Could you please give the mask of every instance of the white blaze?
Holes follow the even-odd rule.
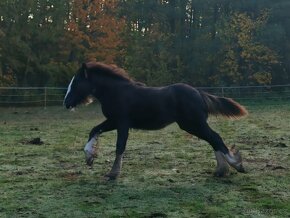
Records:
[[[74,80],[74,77],[72,78],[67,90],[66,94],[64,98],[64,102],[65,101],[68,95],[71,90],[71,86]]]

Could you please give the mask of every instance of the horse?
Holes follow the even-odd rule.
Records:
[[[91,129],[88,140],[84,148],[85,156],[87,165],[92,166],[96,153],[95,147],[101,134],[113,130],[117,130],[117,135],[115,159],[112,168],[106,176],[110,179],[116,179],[120,174],[122,166],[122,161],[130,129],[156,130],[161,129],[170,124],[176,122],[181,129],[206,141],[212,146],[215,154],[217,165],[214,175],[222,177],[228,174],[230,166],[239,172],[245,172],[242,162],[241,153],[236,149],[227,147],[218,133],[211,129],[207,122],[208,115],[221,115],[225,117],[237,119],[248,114],[246,108],[235,101],[229,98],[215,96],[194,88],[192,86],[182,83],[178,83],[162,87],[149,87],[144,84],[135,81],[129,77],[125,70],[114,65],[109,65],[94,61],[90,61],[82,64],[69,84],[64,100],[64,104],[67,109],[73,109],[79,104],[91,102],[92,97],[100,102],[101,106],[102,112],[106,120]]]

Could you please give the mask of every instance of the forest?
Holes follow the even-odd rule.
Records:
[[[164,85],[176,82],[183,82],[196,86],[229,86],[290,84],[290,0],[284,0],[183,0],[6,0],[0,2],[0,86],[66,86],[69,81],[82,62],[94,60],[117,65],[125,69],[132,78],[153,86]]]

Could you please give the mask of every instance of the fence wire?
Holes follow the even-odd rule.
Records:
[[[66,92],[66,88],[52,87],[0,87],[0,106],[4,107],[17,106],[42,106],[44,107],[56,105],[62,105],[63,99]]]
[[[274,104],[272,105],[289,103],[290,97],[290,85],[274,85],[272,86],[254,86],[220,87],[200,87],[197,89],[219,96],[232,98],[247,105],[248,104],[260,104],[266,101],[269,104]],[[66,88],[58,87],[0,87],[0,106],[3,107],[31,106],[41,106],[45,107],[50,106],[61,106],[66,92]]]

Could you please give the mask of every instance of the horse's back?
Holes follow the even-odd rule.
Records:
[[[133,128],[142,129],[160,129],[171,123],[175,121],[175,98],[172,91],[169,87],[152,87],[138,86],[133,90],[129,92],[126,97],[126,104],[129,117]]]
[[[125,101],[128,107],[129,115],[133,128],[150,129],[158,129],[162,128],[171,123],[176,122],[181,119],[182,113],[187,113],[190,111],[193,113],[199,109],[200,109],[202,103],[199,92],[197,90],[190,86],[182,83],[178,83],[163,87],[142,87],[138,86],[133,90],[127,93],[131,96]]]
[[[134,99],[133,102],[137,102],[136,107],[149,108],[156,110],[161,109],[164,113],[168,112],[172,113],[176,113],[176,109],[180,108],[182,106],[186,107],[190,105],[194,106],[195,104],[198,108],[204,105],[204,102],[198,90],[189,85],[181,83],[174,84],[162,87],[150,87],[138,86],[136,90],[130,92],[133,96]],[[166,111],[163,109],[166,108]]]

